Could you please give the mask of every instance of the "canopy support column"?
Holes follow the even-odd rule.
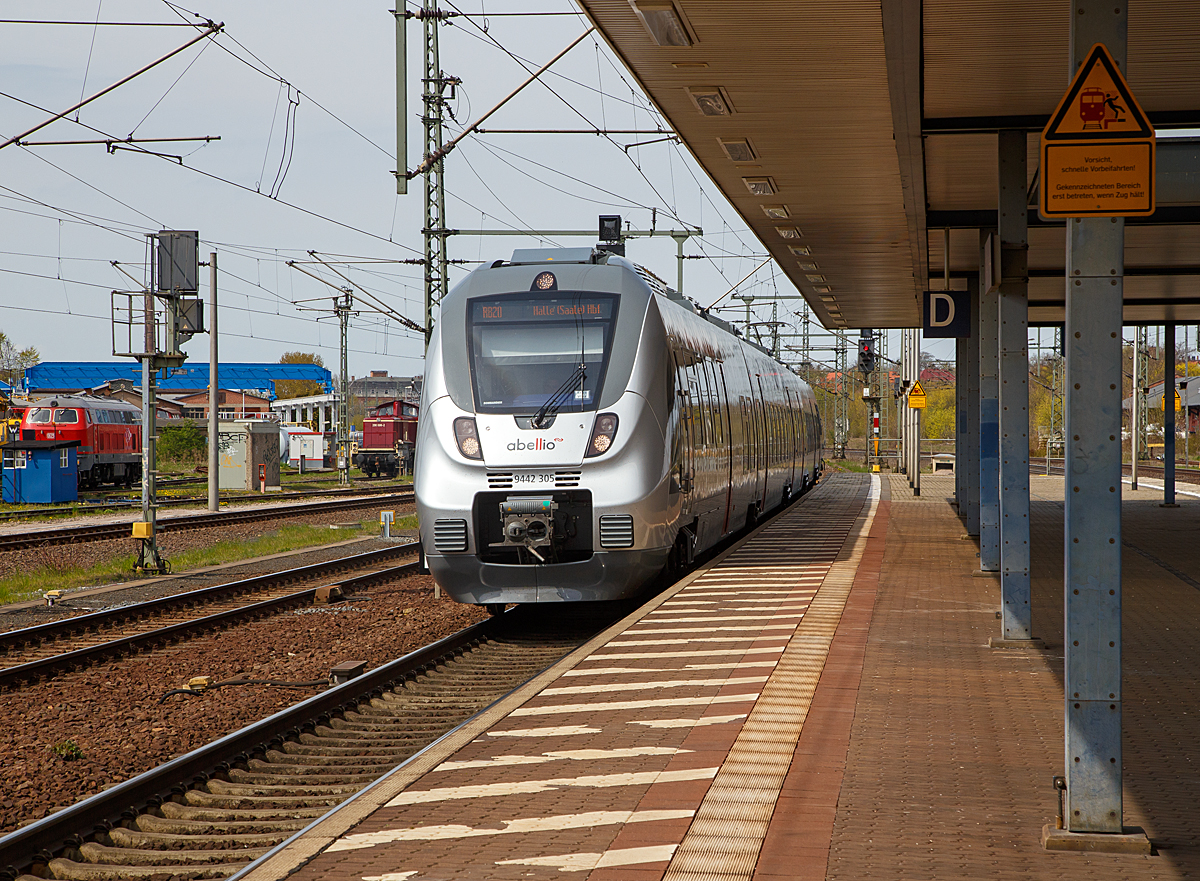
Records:
[[[1066,404],[1064,540],[1065,829],[1070,833],[1104,833],[1088,836],[1094,847],[1103,848],[1109,834],[1114,848],[1122,832],[1121,671],[1122,324],[1123,320],[1124,219],[1101,217],[1068,219],[1066,249]],[[1072,4],[1069,82],[1096,42],[1103,43],[1121,68],[1126,67],[1127,7],[1093,0],[1079,0]]]
[[[979,340],[980,318],[980,294],[981,274],[975,273],[968,277],[968,290],[970,298],[971,334],[966,340],[966,429],[967,433],[966,452],[967,456],[962,465],[965,477],[966,507],[962,512],[968,536],[977,537],[980,533],[980,354]]]
[[[979,481],[980,535],[979,570],[980,574],[998,572],[1000,567],[999,402],[999,298],[996,292],[989,293],[981,289],[979,315],[979,378],[980,382],[979,409]]]
[[[1175,478],[1176,428],[1175,407],[1174,403],[1177,386],[1176,379],[1176,326],[1174,322],[1167,322],[1164,326],[1164,372],[1163,395],[1164,487],[1163,506],[1172,507],[1176,505]]]
[[[1001,245],[999,308],[999,418],[1000,455],[999,478],[1002,637],[988,641],[994,647],[1043,647],[1041,640],[1033,640],[1030,597],[1029,454],[1028,431],[1028,269],[1026,135],[1024,131],[1002,131],[998,133],[999,187],[999,234]]]

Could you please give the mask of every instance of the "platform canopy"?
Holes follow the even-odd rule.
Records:
[[[921,291],[942,286],[943,228],[951,228],[951,271],[958,276],[978,268],[979,230],[997,224],[997,131],[1014,128],[1028,133],[1029,205],[1037,206],[1038,135],[1068,87],[1070,3],[1063,0],[843,0],[737,3],[720,0],[578,0],[581,6],[730,202],[773,255],[827,328],[919,326]],[[1158,132],[1157,213],[1126,221],[1125,322],[1200,321],[1200,142],[1163,139],[1166,129],[1200,127],[1200,3],[1142,0],[1130,7],[1126,79]],[[1030,208],[1030,322],[1055,323],[1064,320],[1064,222],[1043,223]]]

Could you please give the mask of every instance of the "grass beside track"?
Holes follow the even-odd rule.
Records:
[[[174,573],[296,550],[319,547],[353,538],[379,535],[379,524],[372,520],[358,522],[358,528],[333,529],[309,525],[287,525],[257,538],[225,541],[175,554],[171,553],[170,536],[160,537],[160,550],[169,561]],[[58,567],[48,565],[0,579],[0,605],[39,598],[46,590],[88,587],[121,582],[134,583],[141,579],[132,571],[136,556],[135,552],[88,567]],[[400,518],[393,528],[416,528],[415,514]]]

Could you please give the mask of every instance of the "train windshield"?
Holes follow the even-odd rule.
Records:
[[[72,409],[54,409],[53,422],[60,424],[78,424],[79,420],[79,411]]]
[[[29,424],[46,424],[51,422],[51,418],[52,410],[48,408],[36,408],[30,412],[27,420]]]
[[[468,329],[476,409],[480,412],[531,414],[553,400],[555,411],[582,411],[596,408],[612,342],[618,297],[606,294],[557,292],[550,295],[516,294],[475,299],[471,302]]]

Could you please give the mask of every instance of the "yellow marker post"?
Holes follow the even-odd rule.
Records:
[[[927,407],[927,395],[917,379],[908,393],[908,408],[917,410],[916,429],[916,441],[917,445],[916,466],[913,479],[914,497],[920,497],[920,448],[921,426],[921,411]]]

